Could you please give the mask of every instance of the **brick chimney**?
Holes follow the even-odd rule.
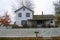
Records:
[[[42,14],[43,16],[43,12],[42,10]]]

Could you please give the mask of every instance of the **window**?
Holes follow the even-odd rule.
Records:
[[[60,14],[60,12],[55,12],[58,14]]]
[[[53,23],[53,20],[49,21],[52,23]]]
[[[22,20],[21,23],[23,25],[27,25],[27,21],[26,20]]]
[[[51,22],[52,23],[53,23],[52,19]]]
[[[30,13],[26,13],[26,17],[30,17]]]
[[[22,15],[22,13],[20,13],[19,12],[18,17],[21,17]]]
[[[25,11],[25,8],[23,8],[23,11]]]

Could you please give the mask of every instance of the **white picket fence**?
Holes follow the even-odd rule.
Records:
[[[35,32],[39,32],[37,35],[39,37],[51,37],[60,36],[60,28],[22,28],[18,29],[0,29],[0,37],[36,37],[36,34]]]
[[[6,28],[11,29],[12,29],[12,26],[7,26],[9,27],[4,26],[0,26],[0,29],[8,29]]]

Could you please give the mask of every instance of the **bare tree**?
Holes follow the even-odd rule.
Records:
[[[32,6],[34,6],[31,0],[26,0],[24,4],[27,8],[33,9],[34,7]]]
[[[60,1],[58,1],[54,3],[55,9],[55,11],[56,15],[60,14]]]
[[[17,4],[18,8],[17,9],[16,5],[11,5],[13,11],[14,11],[23,6],[24,6],[32,10],[34,9],[34,4],[32,0],[17,0],[18,6]]]
[[[34,5],[32,1],[33,0],[19,0],[21,1],[16,1],[22,6],[24,6],[32,10],[34,9]]]
[[[13,11],[15,11],[17,9],[15,5],[11,5]]]
[[[56,1],[58,2],[54,2],[55,10],[55,16],[57,17],[55,17],[57,21],[56,22],[56,26],[60,26],[60,1]]]

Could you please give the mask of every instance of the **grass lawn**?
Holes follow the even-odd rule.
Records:
[[[0,37],[0,40],[45,40],[41,37],[36,38],[34,37],[13,37],[15,38],[11,37],[10,38],[8,37],[3,37],[5,38]],[[60,40],[60,37],[53,37],[50,39],[45,39],[48,40]]]

